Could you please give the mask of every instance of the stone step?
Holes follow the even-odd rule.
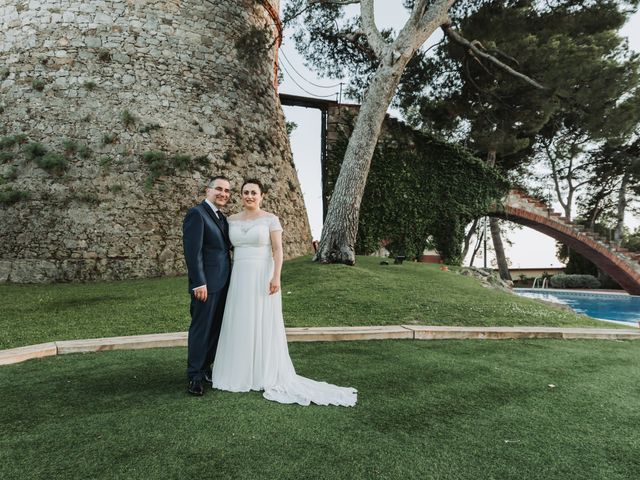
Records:
[[[287,340],[291,342],[336,341],[354,341],[392,339],[425,340],[463,339],[516,339],[539,338],[576,339],[619,339],[640,340],[640,329],[572,328],[542,327],[461,327],[439,326],[395,325],[390,326],[340,327],[307,327],[286,329]],[[177,347],[185,347],[187,343],[187,332],[168,333],[53,342],[4,350],[0,350],[0,366],[17,363],[32,359],[63,354],[107,351],[114,350]]]
[[[40,358],[57,355],[57,347],[55,342],[46,343],[33,345],[4,350],[0,350],[0,365],[5,365],[22,362],[31,359]]]

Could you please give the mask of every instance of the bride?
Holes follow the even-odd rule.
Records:
[[[218,348],[212,372],[212,383],[214,388],[235,392],[245,392],[251,390],[264,390],[263,396],[267,399],[282,403],[308,405],[312,402],[319,405],[354,406],[357,400],[357,392],[354,388],[341,387],[297,376],[289,355],[281,306],[280,277],[283,260],[282,241],[282,229],[278,217],[260,209],[264,188],[259,180],[251,179],[245,181],[241,190],[243,211],[228,218],[230,239],[234,247],[234,260]]]

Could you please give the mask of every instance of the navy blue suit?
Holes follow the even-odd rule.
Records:
[[[188,274],[189,290],[191,297],[191,323],[188,335],[188,361],[187,374],[190,380],[203,380],[205,372],[209,369],[214,359],[218,342],[231,270],[230,255],[230,243],[228,235],[228,226],[224,217],[218,218],[211,207],[204,201],[188,211],[183,222],[183,245]],[[193,288],[207,285],[208,296],[205,302],[194,299]]]

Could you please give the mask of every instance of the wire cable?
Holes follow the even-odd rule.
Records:
[[[339,92],[335,92],[329,95],[320,95],[310,92],[300,85],[293,77],[288,71],[282,63],[281,65],[282,71],[287,74],[287,75],[292,82],[302,90],[309,95],[313,97],[324,98],[337,97]]]
[[[314,86],[314,87],[323,88],[335,88],[343,84],[345,83],[341,82],[333,85],[326,86],[317,84],[309,80],[299,73],[293,65],[291,61],[288,59],[283,50],[280,50],[280,54],[281,54],[283,58],[289,66],[297,75],[308,83]]]

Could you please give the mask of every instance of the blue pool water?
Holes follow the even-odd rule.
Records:
[[[640,296],[633,296],[621,294],[593,293],[589,292],[546,289],[527,289],[519,288],[514,290],[517,294],[531,298],[537,298],[567,305],[577,312],[598,319],[632,323],[636,325],[640,320]]]

